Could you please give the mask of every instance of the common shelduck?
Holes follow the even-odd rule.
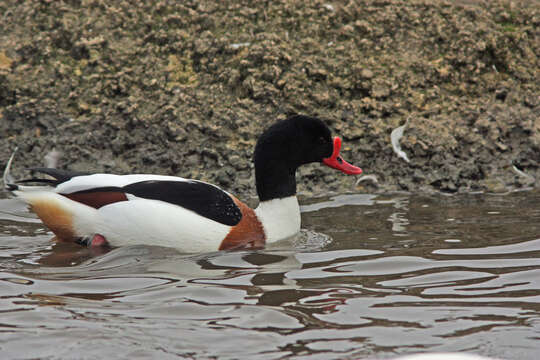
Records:
[[[319,162],[348,174],[360,174],[363,170],[344,161],[340,155],[341,141],[338,136],[332,139],[330,129],[318,118],[297,115],[271,125],[259,138],[255,148],[254,157],[256,188],[260,202],[256,209],[252,209],[232,195],[216,186],[205,182],[169,176],[136,174],[132,175],[90,174],[47,168],[32,169],[51,177],[13,181],[10,171],[13,155],[9,160],[4,173],[4,182],[6,189],[25,201],[59,240],[74,241],[91,246],[109,245],[114,246],[145,244],[172,247],[184,252],[199,252],[243,248],[262,248],[265,244],[293,236],[300,231],[300,213],[296,193],[295,169],[304,164]]]

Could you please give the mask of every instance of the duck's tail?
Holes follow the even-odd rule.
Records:
[[[95,211],[90,207],[81,205],[55,192],[55,186],[63,181],[70,176],[74,176],[78,173],[54,169],[46,168],[35,168],[29,170],[50,176],[52,178],[41,178],[37,177],[21,180],[15,180],[10,171],[13,160],[17,149],[15,150],[8,161],[4,170],[3,177],[3,187],[18,198],[28,204],[32,211],[37,214],[44,224],[56,234],[57,238],[65,240],[77,240],[81,235],[74,228],[74,218],[83,213],[83,216],[95,216]],[[30,185],[27,183],[35,183]]]
[[[57,182],[56,180],[48,179],[36,179],[36,178],[17,181],[14,178],[11,173],[11,168],[14,157],[19,147],[16,147],[9,159],[4,170],[2,179],[4,188],[8,191],[14,193],[15,195],[19,195],[18,191],[33,190],[40,190],[54,186]],[[42,185],[31,186],[25,185],[19,185],[22,183],[27,183],[30,182],[34,182],[44,184]]]

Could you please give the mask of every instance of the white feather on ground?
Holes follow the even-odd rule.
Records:
[[[14,183],[14,179],[10,172],[11,165],[13,161],[15,155],[18,149],[18,147],[16,147],[13,152],[8,161],[4,170],[2,179],[3,181],[3,185],[7,190],[7,184],[11,184]]]
[[[377,175],[370,174],[372,175],[365,175],[361,177],[357,180],[355,185],[359,185],[360,183],[365,181],[369,181],[373,182],[374,185],[378,186],[379,184],[378,180],[376,176]]]
[[[44,157],[44,159],[45,167],[50,168],[57,168],[60,159],[62,155],[62,153],[61,152],[54,149],[47,153]]]
[[[515,173],[519,174],[518,175],[523,177],[527,179],[530,183],[534,183],[536,180],[534,177],[520,170],[514,165],[512,165],[512,167]]]
[[[393,150],[398,156],[399,157],[403,159],[407,162],[409,163],[410,161],[406,153],[401,149],[400,144],[400,139],[402,138],[405,129],[408,124],[410,118],[408,118],[405,123],[405,124],[394,129],[391,133],[391,142],[393,149]]]

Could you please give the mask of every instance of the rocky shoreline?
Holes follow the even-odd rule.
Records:
[[[6,162],[15,146],[20,148],[14,171],[21,174],[25,167],[42,166],[45,155],[54,149],[62,153],[59,166],[76,170],[127,173],[136,172],[170,174],[213,182],[232,192],[247,196],[254,194],[252,152],[258,134],[271,123],[296,112],[321,117],[344,139],[344,156],[373,176],[360,182],[313,164],[300,172],[299,191],[316,195],[332,191],[384,192],[388,191],[499,192],[536,186],[540,173],[540,1],[424,1],[372,0],[359,2],[293,1],[263,3],[258,1],[232,2],[169,1],[148,2],[84,0],[24,2],[9,0],[0,4],[0,166]],[[391,146],[391,131],[407,123],[399,143],[409,162],[398,156]]]

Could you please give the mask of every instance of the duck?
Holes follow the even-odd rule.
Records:
[[[263,248],[267,244],[292,237],[300,231],[301,223],[300,210],[297,194],[296,171],[300,166],[311,163],[320,163],[348,175],[362,174],[362,169],[347,162],[340,155],[342,140],[338,137],[332,137],[330,129],[320,118],[303,115],[294,115],[270,125],[258,138],[254,151],[255,184],[260,205],[253,209],[233,195],[215,185],[202,181],[167,175],[135,174],[123,175],[96,173],[86,173],[50,168],[37,168],[31,169],[40,176],[15,182],[10,172],[15,151],[6,165],[3,177],[5,189],[28,204],[29,207],[54,234],[57,241],[69,241],[92,247],[117,247],[129,245],[151,245],[175,248],[182,252],[195,253],[223,250]]]

